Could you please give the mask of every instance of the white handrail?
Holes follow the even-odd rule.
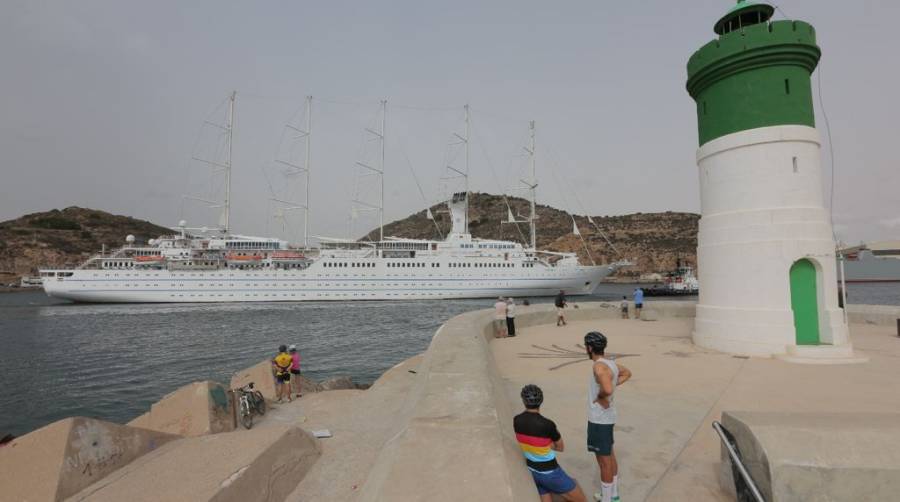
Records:
[[[751,492],[757,502],[766,502],[755,483],[739,457],[723,427],[718,421],[713,421],[712,425],[718,434],[726,448],[733,464],[738,470]]]

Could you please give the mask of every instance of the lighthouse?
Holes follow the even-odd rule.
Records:
[[[838,360],[853,357],[844,316],[838,304],[835,244],[829,213],[824,204],[819,134],[815,126],[810,77],[821,56],[814,27],[803,21],[771,20],[775,8],[765,3],[740,1],[713,26],[717,38],[698,49],[687,62],[687,91],[696,102],[699,142],[697,153],[701,200],[701,217],[698,238],[698,263],[700,287],[693,338],[697,345],[729,353],[802,359]]]

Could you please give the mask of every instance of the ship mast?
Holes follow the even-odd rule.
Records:
[[[530,240],[532,250],[536,250],[536,229],[535,220],[537,219],[536,210],[536,189],[537,185],[536,178],[535,155],[535,121],[530,121],[530,148],[526,148],[530,159],[531,179],[525,183],[529,188],[531,192],[530,205],[530,215],[529,219],[530,229]]]
[[[380,191],[379,214],[379,231],[380,241],[384,241],[384,181],[385,159],[385,135],[386,113],[386,108],[387,100],[382,100],[381,103],[382,107],[381,128],[379,136],[381,141],[381,145],[380,180]]]
[[[309,94],[306,98],[305,115],[305,126],[299,124],[295,126],[290,122],[285,125],[285,129],[292,131],[298,135],[291,138],[290,141],[304,139],[305,161],[300,165],[299,161],[295,162],[288,156],[288,160],[276,158],[275,162],[287,167],[284,173],[286,185],[291,186],[285,190],[287,197],[283,198],[273,197],[270,200],[283,206],[275,216],[284,219],[284,211],[302,210],[304,212],[303,219],[303,247],[309,249],[310,170],[311,132],[311,110],[313,97]],[[292,187],[296,187],[295,181],[298,177],[304,185],[305,195],[302,201],[296,200],[299,196]]]
[[[352,235],[353,229],[353,221],[356,217],[359,210],[372,211],[377,211],[379,216],[379,240],[384,241],[384,184],[385,156],[386,144],[385,140],[386,126],[386,110],[387,100],[380,100],[381,110],[380,130],[376,131],[370,128],[365,128],[365,132],[375,137],[380,143],[380,162],[377,166],[373,166],[359,160],[355,164],[370,174],[363,174],[357,173],[357,192],[355,197],[352,201],[350,230]],[[362,178],[368,176],[379,176],[379,199],[377,205],[364,200],[359,192],[358,184]]]
[[[465,187],[464,185],[465,193],[465,202],[464,225],[464,233],[469,234],[468,225],[468,216],[469,202],[468,198],[469,192],[469,138],[470,127],[469,104],[464,105],[465,117],[465,137],[462,141],[465,143]]]
[[[236,91],[233,91],[229,100],[229,107],[227,128],[228,140],[228,159],[224,166],[225,174],[225,191],[223,209],[223,231],[226,236],[229,232],[230,222],[231,179],[232,157],[233,149],[234,113],[234,109],[236,97]]]
[[[309,209],[310,179],[310,158],[311,136],[311,118],[312,96],[308,95],[306,98],[307,103],[306,110],[305,159],[305,173],[306,177],[305,184],[306,195],[305,199],[304,218],[304,248],[309,249]]]

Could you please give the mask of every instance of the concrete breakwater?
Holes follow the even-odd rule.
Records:
[[[458,315],[439,328],[425,352],[390,369],[366,391],[351,388],[314,394],[309,386],[299,402],[276,406],[250,431],[235,430],[226,413],[230,397],[225,386],[211,382],[193,383],[171,394],[126,426],[87,419],[66,419],[29,434],[0,449],[0,500],[115,500],[127,494],[131,500],[402,500],[538,500],[511,430],[512,417],[518,411],[491,348],[507,340],[494,340],[490,328],[492,312],[478,311]],[[646,319],[691,319],[695,310],[692,302],[651,302],[643,312]],[[848,310],[852,323],[886,327],[900,309],[852,305]],[[571,323],[618,318],[618,305],[588,302],[566,312]],[[525,332],[555,322],[555,311],[550,305],[534,305],[520,309],[516,324]],[[253,380],[266,395],[272,396],[267,361],[235,374],[231,387]],[[327,426],[335,435],[333,439],[316,440],[308,431]]]
[[[179,388],[152,405],[150,410],[124,425],[85,417],[72,417],[55,422],[14,440],[0,449],[0,501],[89,500],[116,500],[119,495],[141,500],[284,500],[321,452],[317,440],[299,427],[284,426],[248,431],[236,431],[235,398],[231,390],[252,381],[269,401],[276,397],[270,361],[261,362],[234,375],[230,386],[210,381],[195,382]],[[360,388],[348,377],[336,377],[319,383],[300,376],[302,392],[307,393]],[[195,483],[190,473],[202,475],[206,471],[209,483]],[[162,485],[149,482],[158,477],[166,480]]]

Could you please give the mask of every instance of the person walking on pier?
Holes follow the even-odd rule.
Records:
[[[293,362],[292,356],[288,353],[286,345],[279,345],[279,354],[274,357],[272,361],[275,378],[277,402],[281,402],[285,396],[290,403],[292,401],[290,383],[290,369]]]
[[[495,313],[493,324],[494,324],[494,334],[495,338],[502,338],[507,336],[506,326],[507,322],[507,302],[503,297],[499,297],[497,301],[494,305]]]
[[[627,296],[623,296],[620,306],[621,313],[621,317],[624,319],[628,319],[629,318],[628,311],[628,305]]]
[[[614,394],[618,386],[626,382],[632,375],[630,370],[605,357],[607,338],[600,332],[593,331],[586,334],[583,342],[588,356],[593,362],[589,383],[588,408],[587,449],[594,453],[600,470],[601,482],[601,491],[593,496],[601,502],[618,502],[618,465],[613,447],[614,443],[613,430],[618,417],[614,402]]]
[[[641,312],[643,304],[644,294],[643,289],[639,287],[634,290],[633,296],[635,305],[635,319],[638,320],[640,319]]]
[[[586,501],[585,496],[578,484],[559,465],[556,459],[556,452],[564,452],[564,443],[555,423],[540,414],[540,407],[543,401],[543,392],[538,386],[530,384],[523,387],[520,395],[526,410],[513,418],[513,422],[516,438],[526,460],[527,467],[531,473],[542,502],[551,502],[553,494],[557,494],[567,501],[572,502]]]
[[[289,353],[292,358],[292,363],[290,368],[292,392],[295,393],[297,398],[302,397],[302,391],[299,377],[301,373],[300,370],[300,363],[301,359],[298,351],[296,345],[292,344],[289,347]]]
[[[567,305],[565,294],[566,293],[561,289],[555,298],[555,304],[557,311],[557,326],[563,325],[564,327],[567,323],[566,322],[564,310]]]
[[[515,323],[515,313],[516,305],[514,299],[510,296],[507,300],[506,323],[508,336],[512,337],[516,336]]]

